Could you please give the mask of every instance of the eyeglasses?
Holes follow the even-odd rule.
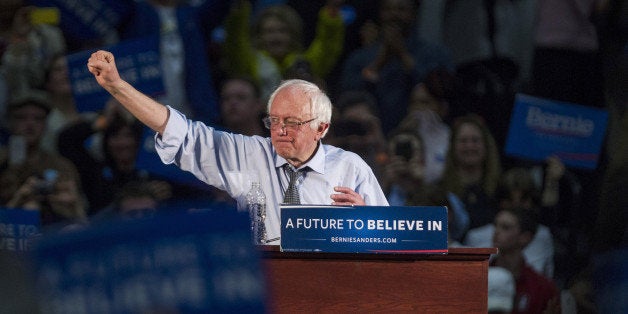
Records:
[[[282,123],[280,118],[268,116],[262,119],[264,124],[267,129],[275,129],[278,127],[289,129],[292,130],[296,130],[300,128],[300,126],[308,123],[314,121],[316,117],[312,119],[305,121],[299,121],[295,119],[289,118],[284,119]]]

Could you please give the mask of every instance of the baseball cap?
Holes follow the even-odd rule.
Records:
[[[508,312],[512,311],[515,293],[515,285],[514,278],[511,272],[504,268],[490,265],[488,273],[488,311],[501,311]]]

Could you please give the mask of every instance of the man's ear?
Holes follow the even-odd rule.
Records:
[[[318,135],[317,136],[317,140],[320,140],[323,136],[323,135],[327,129],[328,129],[330,124],[328,123],[319,123],[317,130]]]

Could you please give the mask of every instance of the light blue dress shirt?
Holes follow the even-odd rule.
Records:
[[[283,200],[284,192],[289,183],[289,178],[283,166],[288,162],[276,153],[269,138],[257,136],[247,136],[220,131],[199,122],[186,119],[184,115],[169,106],[170,114],[165,130],[161,136],[156,135],[155,147],[162,161],[167,164],[173,163],[183,170],[188,171],[204,182],[225,191],[237,201],[239,210],[246,210],[246,195],[253,181],[259,181],[267,199],[267,208],[266,227],[268,239],[280,238],[280,214],[279,205]],[[333,146],[320,144],[315,154],[306,164],[299,168],[306,170],[298,182],[301,204],[330,205],[332,201],[330,195],[336,193],[333,189],[337,185],[351,188],[363,197],[367,205],[388,206],[387,200],[371,168],[356,154]],[[279,244],[278,240],[268,244]]]

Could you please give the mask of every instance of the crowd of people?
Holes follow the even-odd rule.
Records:
[[[66,56],[86,50],[94,51],[135,38],[157,35],[164,90],[153,99],[217,130],[248,136],[269,137],[273,128],[263,126],[269,99],[283,80],[298,79],[312,82],[324,90],[334,106],[323,142],[358,154],[373,171],[389,204],[403,206],[447,205],[449,209],[449,242],[451,246],[498,247],[500,252],[491,260],[491,266],[509,271],[498,278],[514,280],[512,303],[496,302],[503,311],[521,313],[555,313],[562,308],[577,308],[579,313],[592,313],[590,255],[626,246],[626,196],[618,192],[626,178],[626,124],[625,66],[626,28],[617,12],[625,12],[623,1],[581,1],[559,0],[529,1],[429,1],[399,0],[253,1],[121,0],[111,2],[124,8],[112,30],[89,39],[79,38],[57,20],[41,22],[31,18],[38,9],[25,0],[13,0],[0,3],[0,188],[0,206],[40,211],[42,225],[55,230],[98,222],[113,216],[138,217],[169,209],[167,205],[193,201],[194,206],[237,202],[220,189],[186,184],[138,166],[136,160],[145,143],[145,127],[112,97],[97,111],[81,111],[74,98]],[[609,126],[597,169],[589,170],[568,167],[555,155],[540,163],[505,155],[504,151],[509,119],[517,92],[608,110]]]

